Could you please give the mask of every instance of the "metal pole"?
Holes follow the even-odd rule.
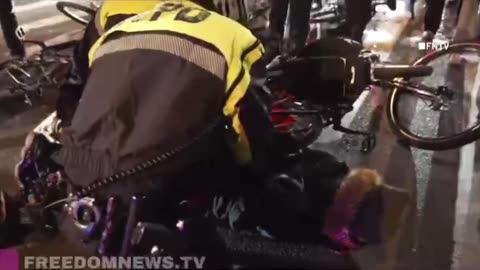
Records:
[[[292,46],[291,41],[292,43],[291,36],[291,19],[290,21],[291,13],[291,1],[289,1],[285,23],[284,31],[283,35],[283,39],[280,47],[281,55],[286,55],[290,53]]]

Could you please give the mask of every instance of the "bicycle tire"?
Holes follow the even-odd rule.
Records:
[[[77,3],[65,1],[61,1],[57,2],[56,7],[58,10],[60,12],[74,21],[78,23],[83,25],[87,25],[89,22],[89,20],[77,15],[69,10],[70,9],[83,12],[88,14],[93,18],[95,15],[96,11],[93,9],[87,6],[82,5]]]
[[[458,148],[473,142],[480,138],[480,122],[475,123],[473,126],[466,129],[459,133],[453,135],[434,138],[426,138],[413,134],[401,121],[399,107],[400,96],[405,93],[399,88],[395,88],[389,93],[386,111],[389,123],[392,130],[399,140],[400,143],[420,149],[438,151],[448,150]],[[442,50],[434,51],[426,55],[415,62],[414,65],[425,65],[442,56],[454,53],[462,52],[466,52],[469,50],[474,50],[480,52],[480,44],[476,43],[460,43],[456,44],[451,44],[448,49]]]

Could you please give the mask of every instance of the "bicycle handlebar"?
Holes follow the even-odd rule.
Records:
[[[326,8],[328,9],[324,9],[312,12],[310,15],[310,23],[324,23],[331,22],[342,19],[342,17],[335,8]]]
[[[431,75],[433,72],[433,67],[429,66],[419,66],[397,65],[374,65],[371,71],[374,79],[382,80],[386,80],[390,81],[396,78],[404,78],[406,79],[416,77],[423,77]]]
[[[390,81],[396,78],[402,78],[407,79],[415,77],[421,77],[430,76],[433,72],[433,67],[429,66],[412,66],[408,65],[386,64],[380,64],[372,63],[372,61],[366,61],[370,63],[370,68],[369,66],[372,81],[381,80],[386,81]],[[304,58],[281,56],[277,56],[274,60],[267,65],[267,70],[269,74],[274,74],[282,70],[282,68],[290,64],[299,64],[307,62],[311,60],[315,62],[315,58]]]

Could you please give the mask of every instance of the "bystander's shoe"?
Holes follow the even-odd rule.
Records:
[[[435,41],[443,42],[447,42],[452,38],[447,36],[443,33],[440,33],[438,31],[434,38]]]
[[[422,41],[426,42],[430,42],[434,39],[434,35],[435,36],[433,32],[429,31],[424,31],[421,38],[422,40]]]

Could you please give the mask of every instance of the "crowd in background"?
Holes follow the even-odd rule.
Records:
[[[252,18],[249,25],[254,30],[266,28],[269,22],[267,46],[270,54],[278,54],[281,48],[280,44],[284,37],[285,25],[289,5],[291,14],[289,22],[290,28],[290,41],[289,51],[294,52],[299,50],[304,44],[309,32],[309,17],[312,0],[244,0]],[[476,38],[478,19],[478,0],[425,0],[424,32],[421,38],[426,41],[432,40],[441,27],[442,22],[445,18],[445,10],[455,4],[457,11],[453,19],[457,24],[454,40],[467,40]],[[1,0],[0,5],[0,22],[3,32],[5,41],[12,57],[22,59],[25,55],[25,51],[20,38],[17,34],[18,24],[14,11],[14,0]],[[346,10],[346,22],[348,29],[348,37],[361,42],[363,31],[371,18],[371,12],[372,0],[345,0]],[[415,0],[410,0],[411,9],[413,18]],[[325,1],[314,0],[320,4]]]

